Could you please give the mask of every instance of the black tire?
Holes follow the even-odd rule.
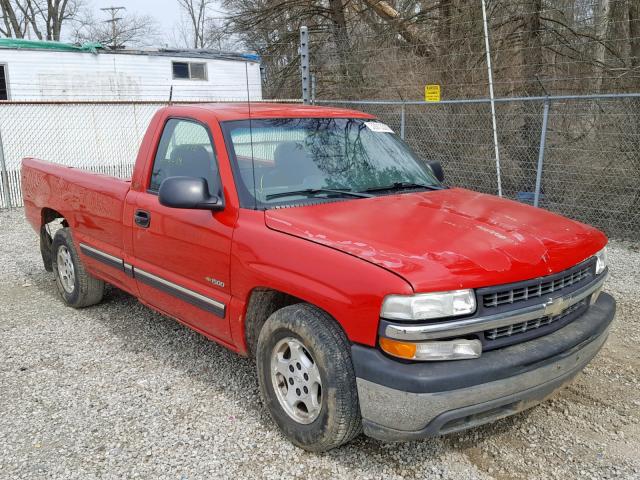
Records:
[[[103,281],[93,277],[87,273],[79,257],[74,245],[69,228],[62,228],[55,233],[51,248],[51,254],[52,270],[55,275],[57,288],[62,298],[67,305],[76,308],[81,308],[93,305],[98,303],[103,299],[104,285]],[[65,289],[58,264],[58,252],[62,249],[66,249],[70,256],[74,272],[73,285],[72,292]]]
[[[350,345],[345,335],[334,319],[324,312],[309,304],[301,303],[282,308],[271,315],[265,323],[259,335],[256,358],[259,384],[263,400],[276,424],[291,442],[308,451],[323,452],[347,443],[358,435],[362,430],[355,375],[350,353]],[[300,342],[312,358],[319,371],[322,393],[320,403],[320,411],[311,423],[305,424],[298,422],[283,408],[276,393],[271,370],[271,358],[278,344],[290,337]]]

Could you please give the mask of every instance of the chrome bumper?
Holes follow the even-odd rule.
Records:
[[[567,295],[549,299],[545,302],[525,308],[506,312],[494,315],[463,319],[437,323],[431,323],[419,325],[386,324],[382,332],[385,337],[406,341],[419,341],[454,337],[528,321],[551,315],[556,315],[593,294],[591,304],[596,301],[609,272],[604,272],[594,281]]]

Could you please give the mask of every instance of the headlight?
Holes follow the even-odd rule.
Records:
[[[603,272],[607,266],[607,248],[606,246],[595,255],[597,260],[596,265],[596,275],[597,275]]]
[[[473,290],[458,290],[454,291],[409,295],[390,295],[385,298],[382,305],[381,314],[382,318],[397,320],[420,320],[465,315],[475,312],[476,308],[475,294]]]

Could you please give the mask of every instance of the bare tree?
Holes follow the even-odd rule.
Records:
[[[129,14],[122,12],[117,19],[97,20],[91,11],[87,11],[76,23],[73,35],[75,43],[97,42],[108,46],[112,49],[119,49],[127,47],[143,47],[157,44],[159,37],[159,27],[157,22],[153,17],[146,15]]]
[[[189,42],[193,48],[198,49],[209,47],[210,38],[208,38],[209,12],[216,2],[213,0],[178,0],[179,5],[187,17],[188,27],[183,28],[182,34],[184,40]]]
[[[294,50],[300,25],[307,25],[311,31],[312,67],[319,80],[318,89],[351,96],[404,95],[416,98],[427,80],[445,85],[449,95],[474,96],[487,94],[485,53],[482,37],[482,18],[479,3],[459,0],[224,0],[224,5],[231,14],[230,29],[246,46],[262,54],[267,80],[279,92],[285,86],[297,89],[298,65]],[[496,89],[499,95],[539,95],[543,94],[605,91],[609,92],[638,86],[640,82],[640,0],[488,0],[489,22],[495,56]]]
[[[82,0],[33,0],[28,2],[30,9],[30,17],[31,25],[37,37],[41,39],[59,41],[63,25],[68,21],[78,17],[82,4]]]
[[[39,26],[39,11],[40,7],[35,0],[0,0],[0,9],[4,25],[4,28],[0,30],[0,33],[7,37],[24,38],[28,36],[32,30],[37,39],[43,39]]]
[[[23,38],[26,34],[27,28],[29,24],[29,17],[24,12],[28,9],[27,4],[12,0],[0,0],[0,7],[2,14],[2,18],[3,24],[0,28],[0,34],[6,37]]]
[[[362,0],[364,4],[372,10],[378,16],[386,22],[409,44],[413,46],[418,54],[425,57],[433,55],[432,49],[428,44],[428,40],[426,36],[412,20],[402,15],[400,11],[393,7],[390,2],[382,0]]]
[[[228,28],[226,24],[225,24],[212,19],[207,24],[207,29],[205,33],[205,43],[206,47],[220,51],[231,51],[242,48],[240,40],[234,36],[234,35]]]
[[[59,41],[63,26],[70,20],[77,18],[82,4],[82,0],[0,0],[0,8],[2,13],[4,25],[0,32],[7,37],[24,38],[31,30],[35,37],[41,40],[50,40]]]
[[[297,48],[300,26],[307,25],[318,41],[312,45],[312,49],[335,53],[324,58],[324,63],[337,67],[342,80],[341,85],[345,92],[355,88],[361,81],[362,64],[366,59],[353,54],[353,44],[349,29],[349,21],[354,5],[353,0],[280,0],[276,2],[265,0],[225,0],[223,4],[230,15],[228,30],[239,37],[246,47],[259,53],[262,58],[262,64],[267,82],[267,94],[285,96],[293,94],[298,83],[292,76],[297,74],[299,66]],[[326,79],[327,84],[332,80]]]

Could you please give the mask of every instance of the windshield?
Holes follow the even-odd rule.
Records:
[[[383,194],[385,188],[391,191],[396,187],[435,188],[441,187],[432,172],[388,126],[378,121],[363,119],[327,118],[299,118],[285,119],[251,119],[251,129],[248,120],[224,122],[223,126],[242,206],[249,208],[257,207],[262,208],[289,203],[299,203],[313,197],[314,201],[324,198],[334,198],[342,193],[345,198]]]

